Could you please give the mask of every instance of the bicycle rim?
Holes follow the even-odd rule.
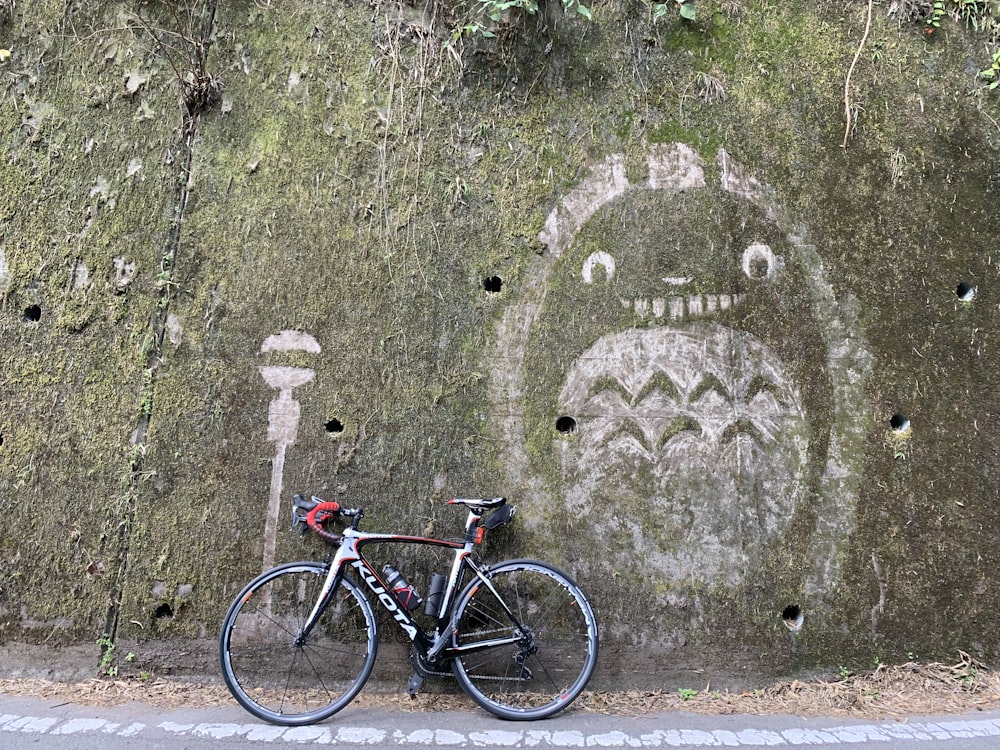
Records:
[[[462,593],[456,608],[457,631],[454,640],[456,647],[466,647],[496,639],[517,638],[517,642],[465,653],[453,659],[453,670],[457,680],[469,696],[484,709],[503,719],[526,720],[545,718],[562,710],[583,691],[595,668],[598,651],[598,629],[592,610],[583,593],[569,577],[554,567],[539,562],[520,560],[503,563],[491,569],[488,575],[493,586],[513,613],[522,630],[513,622],[490,589],[478,580],[473,580]]]
[[[345,577],[333,594],[315,627],[304,639],[299,638],[302,626],[317,600],[329,567],[316,561],[281,565],[259,576],[240,593],[226,615],[220,637],[220,658],[223,677],[231,693],[246,710],[262,720],[285,726],[301,726],[321,721],[343,708],[356,696],[370,675],[376,657],[377,637],[375,618],[367,598],[356,583]]]

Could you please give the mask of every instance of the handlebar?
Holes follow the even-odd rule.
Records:
[[[347,517],[352,519],[351,528],[356,529],[364,514],[361,508],[345,508],[335,501],[325,501],[314,495],[308,500],[296,493],[293,498],[291,531],[301,526],[301,534],[305,535],[306,531],[310,530],[332,545],[340,545],[342,537],[326,530],[325,524],[338,517]],[[466,532],[466,542],[481,543],[485,531],[494,529],[511,521],[515,513],[514,506],[507,505],[504,497],[488,499],[471,499],[457,498],[447,501],[452,505],[464,505],[470,512]],[[481,517],[489,511],[493,511],[484,524],[480,522]]]
[[[345,508],[335,501],[325,501],[315,496],[308,500],[298,494],[294,494],[293,499],[291,531],[304,524],[300,532],[304,535],[308,529],[312,531],[328,542],[335,545],[340,543],[341,537],[326,530],[324,524],[338,516],[351,517],[355,519],[353,525],[357,523],[363,515],[362,509]]]

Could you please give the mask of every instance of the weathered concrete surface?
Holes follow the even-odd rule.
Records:
[[[595,600],[605,632],[604,680],[642,661],[652,683],[684,664],[767,673],[968,651],[989,661],[998,655],[996,375],[999,100],[975,81],[989,62],[987,38],[946,17],[932,39],[879,3],[849,88],[853,127],[844,149],[844,80],[865,29],[867,4],[702,2],[697,23],[652,22],[646,9],[619,2],[594,7],[594,24],[548,9],[495,38],[448,48],[449,8],[369,3],[19,3],[0,26],[0,132],[0,336],[0,497],[8,514],[0,539],[0,639],[81,644],[112,634],[152,665],[182,643],[212,639],[229,599],[263,564],[322,553],[283,532],[291,490],[301,490],[366,505],[371,525],[447,535],[462,521],[441,502],[450,495],[507,494],[519,508],[520,527],[493,537],[488,555],[539,555],[571,569]],[[779,615],[794,605],[805,617],[793,635]],[[420,582],[435,564],[403,559]],[[956,294],[962,282],[976,288],[970,301]]]

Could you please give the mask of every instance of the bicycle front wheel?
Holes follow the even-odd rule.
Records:
[[[595,668],[598,652],[598,627],[591,607],[581,590],[569,576],[548,564],[527,560],[515,560],[498,564],[486,572],[493,590],[477,577],[463,590],[457,601],[455,621],[457,625],[453,644],[458,653],[453,660],[453,672],[464,691],[480,706],[502,719],[527,720],[546,718],[565,708],[584,690]]]
[[[377,652],[377,626],[370,603],[357,583],[345,576],[330,597],[316,625],[304,636],[302,628],[316,603],[330,567],[317,561],[283,564],[260,575],[243,589],[227,612],[220,636],[220,659],[223,678],[232,695],[249,712],[262,720],[285,726],[301,726],[324,720],[346,706],[359,692],[370,675]]]

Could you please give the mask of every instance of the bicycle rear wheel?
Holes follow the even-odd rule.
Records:
[[[220,636],[220,665],[226,685],[241,706],[260,719],[284,726],[301,726],[324,720],[348,704],[364,686],[374,665],[377,648],[377,626],[370,603],[357,583],[345,576],[334,591],[314,628],[304,638],[299,634],[317,599],[330,567],[319,562],[299,562],[278,566],[257,577],[236,597],[224,620]]]
[[[453,644],[460,652],[452,661],[455,677],[467,694],[484,709],[503,719],[526,720],[546,718],[565,708],[582,692],[594,671],[598,653],[598,628],[592,609],[583,593],[569,576],[548,564],[527,560],[515,560],[501,563],[486,573],[496,593],[476,578],[463,590],[456,605],[456,632]],[[509,640],[505,645],[488,645],[498,640]]]

